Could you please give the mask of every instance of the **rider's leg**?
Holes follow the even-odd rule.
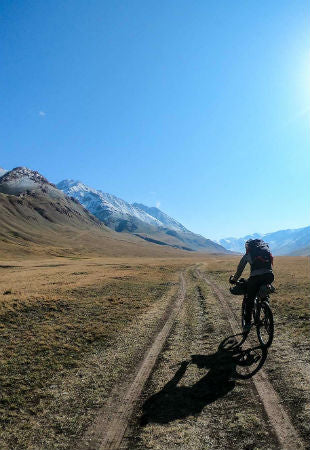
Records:
[[[254,304],[254,300],[261,285],[264,284],[268,284],[272,283],[274,279],[274,275],[271,273],[267,273],[261,275],[250,277],[247,282],[247,298],[246,302],[245,321],[248,325],[250,323],[251,319],[251,315],[253,308]]]
[[[248,279],[247,284],[247,296],[246,303],[245,316],[245,320],[246,324],[250,324],[251,320],[251,315],[253,308],[254,304],[254,300],[255,298],[260,285],[260,276],[253,276]]]
[[[270,284],[274,281],[274,277],[273,273],[269,273],[261,275],[262,278],[261,283],[262,284]]]

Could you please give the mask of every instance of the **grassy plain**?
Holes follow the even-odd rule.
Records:
[[[0,450],[24,448],[48,448],[49,439],[54,442],[51,448],[55,448],[57,436],[67,445],[64,434],[69,438],[75,435],[83,422],[79,417],[85,415],[85,408],[90,409],[90,399],[82,395],[82,389],[91,397],[93,391],[100,385],[103,372],[106,377],[111,368],[103,367],[101,361],[86,362],[88,356],[104,352],[110,346],[116,346],[116,340],[129,325],[158,303],[169,290],[173,289],[178,280],[178,272],[187,264],[185,260],[136,258],[82,258],[55,258],[44,260],[40,259],[4,261],[0,264],[1,277],[0,284],[0,340],[1,344],[0,369],[1,394],[0,405],[1,429]],[[70,375],[76,374],[80,367],[87,367],[87,379],[74,393],[69,389]],[[60,400],[66,403],[66,397],[71,400],[66,405],[68,410],[72,409],[75,400],[82,397],[85,404],[75,405],[76,411],[64,412],[59,421],[55,416]],[[93,407],[99,407],[101,403],[99,386],[98,395],[94,400]],[[130,353],[129,349],[122,351]],[[79,424],[74,419],[78,418]]]
[[[239,258],[234,256],[191,255],[189,257],[79,258],[24,259],[0,261],[0,341],[1,345],[0,368],[1,395],[0,402],[0,450],[25,449],[48,450],[72,448],[72,443],[82,434],[104,404],[115,384],[134,368],[148,346],[153,335],[162,324],[161,319],[177,289],[179,273],[197,264],[213,279],[226,288],[229,274],[233,273]],[[276,320],[276,337],[268,356],[267,367],[271,379],[304,436],[307,432],[308,382],[309,318],[309,258],[280,258],[275,259],[275,269],[277,293],[271,300]],[[176,369],[172,367],[181,358],[185,358],[192,353],[215,352],[220,339],[225,337],[225,331],[229,332],[219,305],[209,296],[206,286],[201,285],[203,299],[198,300],[196,287],[189,288],[185,314],[180,319],[177,341],[173,341],[173,354],[162,354],[173,374]],[[246,428],[251,421],[250,414],[254,415],[258,423],[262,422],[263,412],[251,412],[251,403],[239,412],[239,422],[231,425],[231,432],[235,440],[241,432],[245,445],[250,438]],[[200,441],[198,435],[206,424],[203,417],[195,428],[191,422],[172,421],[166,431],[183,429],[193,443]],[[229,443],[229,435],[216,437],[217,425],[208,411],[206,417],[210,427],[210,436],[203,438],[210,443]],[[227,404],[217,404],[213,412],[220,417],[226,407],[245,401],[240,390]],[[161,448],[150,430],[155,425],[146,425],[140,442],[154,442],[154,448]],[[147,392],[151,393],[160,387],[162,377],[157,375],[157,379],[151,380]],[[240,307],[240,299],[232,297],[237,312]],[[202,315],[208,316],[209,324],[203,323]],[[198,309],[197,300],[202,304]]]

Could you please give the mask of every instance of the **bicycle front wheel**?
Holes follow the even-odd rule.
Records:
[[[257,320],[258,318],[257,329],[257,334],[260,344],[265,347],[269,347],[272,342],[274,334],[274,325],[273,316],[272,312],[268,303],[262,302],[258,308],[258,315]]]

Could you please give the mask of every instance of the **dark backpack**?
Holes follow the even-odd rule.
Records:
[[[267,269],[271,269],[273,262],[273,257],[270,251],[268,244],[263,241],[264,240],[256,239],[249,243],[248,251],[251,257],[252,261],[251,266],[252,270]]]

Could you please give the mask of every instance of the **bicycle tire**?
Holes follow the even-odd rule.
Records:
[[[274,333],[274,326],[273,315],[271,309],[269,305],[266,301],[262,301],[258,306],[257,316],[258,314],[257,333],[258,339],[260,343],[263,347],[269,347],[273,341]]]

